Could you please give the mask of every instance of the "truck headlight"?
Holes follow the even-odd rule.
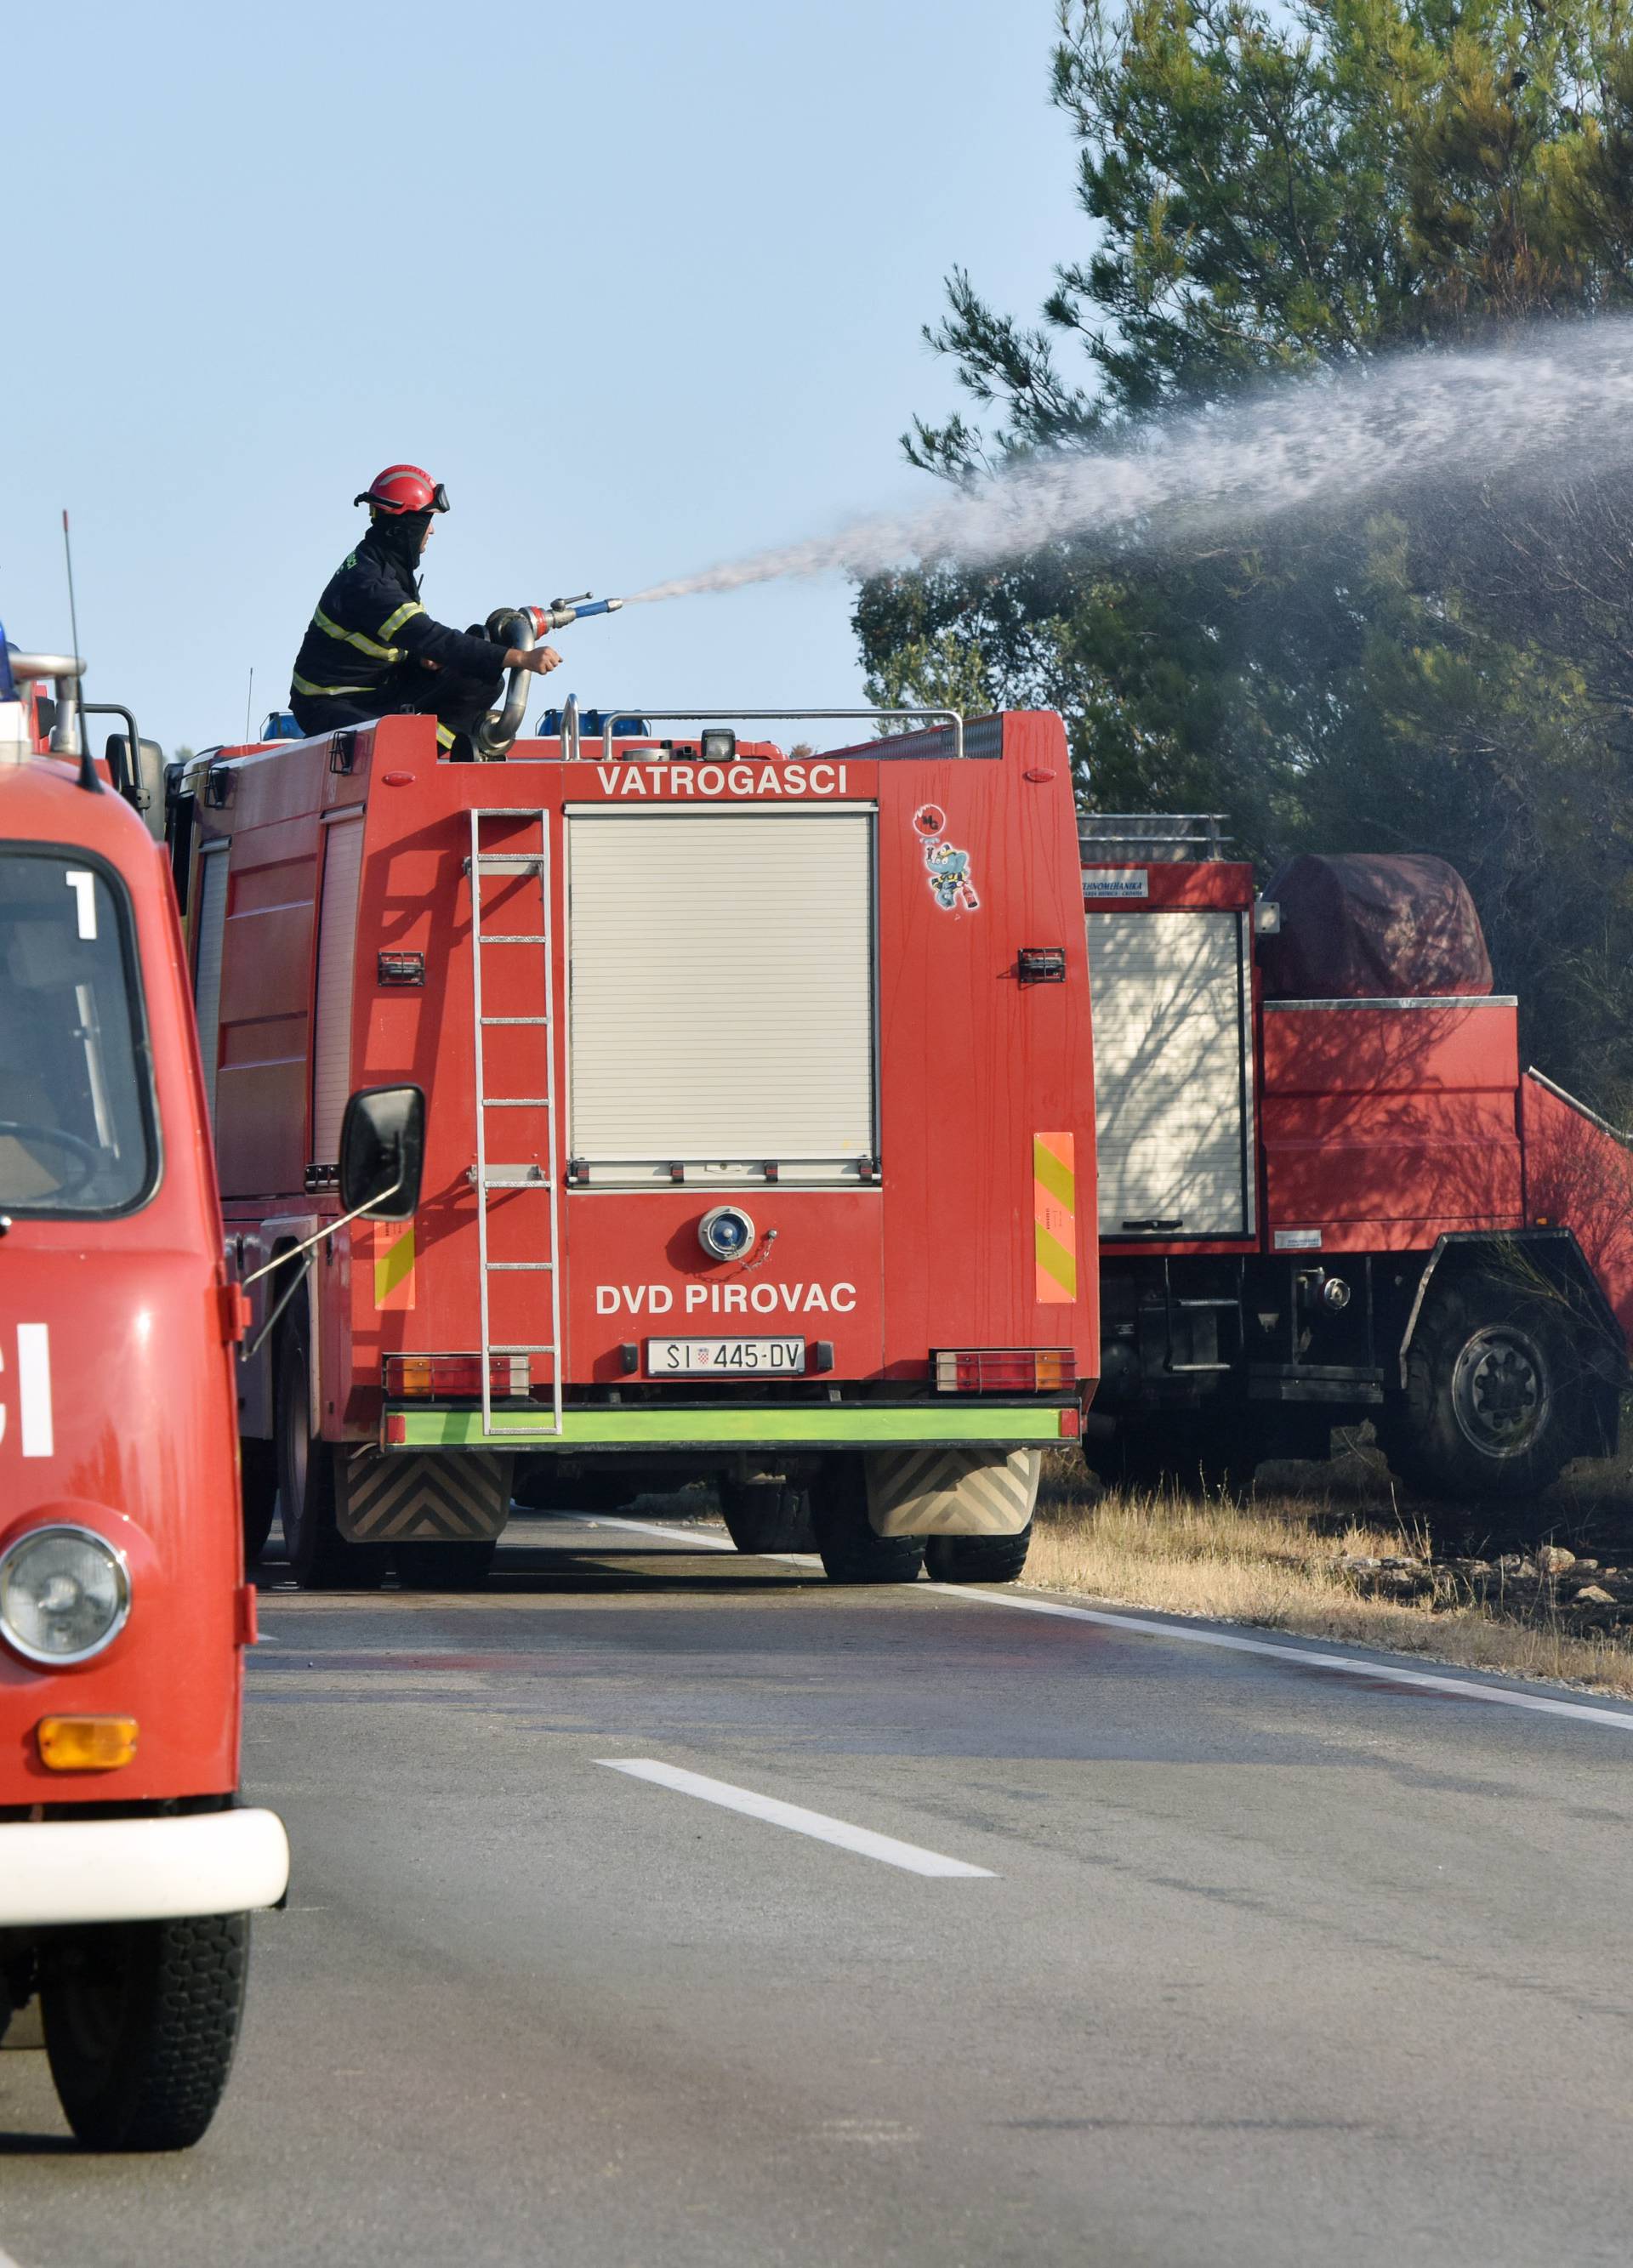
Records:
[[[708,1212],[698,1225],[698,1237],[704,1250],[713,1260],[722,1261],[746,1257],[756,1243],[754,1221],[740,1207],[720,1204]]]
[[[54,1526],[33,1529],[0,1555],[0,1638],[25,1660],[48,1666],[85,1661],[103,1651],[123,1627],[131,1605],[129,1577],[124,1557],[100,1535],[78,1527]]]

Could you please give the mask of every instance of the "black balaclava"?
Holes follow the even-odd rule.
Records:
[[[369,541],[388,559],[404,571],[417,586],[424,534],[433,516],[428,512],[389,515],[381,513],[373,516],[369,531]]]

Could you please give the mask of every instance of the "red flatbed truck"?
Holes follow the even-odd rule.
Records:
[[[1535,1070],[1521,1071],[1515,998],[1490,994],[1273,998],[1260,965],[1282,909],[1256,902],[1252,867],[1228,857],[1215,819],[1105,814],[1083,820],[1083,880],[1095,1013],[1102,1356],[1087,1450],[1109,1474],[1224,1480],[1273,1455],[1326,1455],[1333,1425],[1371,1419],[1397,1471],[1433,1494],[1467,1498],[1529,1493],[1552,1480],[1570,1458],[1614,1453],[1633,1335],[1633,1157],[1624,1139]]]
[[[1044,1446],[1075,1438],[1097,1351],[1090,1007],[1069,766],[1059,718],[1030,713],[942,725],[807,758],[720,728],[661,737],[644,715],[584,738],[571,707],[551,738],[517,740],[502,763],[446,761],[425,719],[397,717],[335,736],[213,751],[175,785],[171,836],[189,888],[196,994],[232,1257],[246,1276],[332,1225],[341,1104],[354,1088],[409,1082],[427,1097],[424,1187],[412,1220],[336,1232],[294,1289],[276,1272],[256,1289],[256,1337],[283,1311],[239,1386],[252,1522],[264,1535],[276,1491],[298,1580],[325,1582],[456,1581],[486,1568],[523,1458],[530,1494],[571,1504],[711,1475],[747,1548],[786,1548],[807,1503],[829,1574],[849,1581],[910,1580],[925,1559],[950,1580],[1019,1572]]]
[[[274,1814],[238,1805],[242,1650],[255,1634],[254,1593],[243,1586],[233,1366],[243,1300],[226,1276],[181,934],[165,855],[135,814],[159,753],[130,732],[109,776],[82,747],[78,660],[8,650],[0,632],[0,2033],[37,1995],[53,2076],[74,2132],[93,2147],[151,2150],[190,2144],[206,2127],[228,2075],[244,1989],[249,1911],[280,1901],[288,1878],[288,1844]],[[55,720],[47,722],[39,688],[55,678]]]

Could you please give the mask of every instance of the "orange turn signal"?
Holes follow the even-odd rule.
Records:
[[[137,1750],[138,1721],[128,1717],[85,1716],[81,1717],[47,1717],[37,1725],[37,1742],[41,1761],[48,1770],[57,1771],[102,1771],[120,1768],[132,1762]]]

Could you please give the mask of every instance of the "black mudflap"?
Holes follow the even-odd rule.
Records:
[[[425,1454],[384,1454],[369,1447],[353,1449],[340,1467],[337,1513],[340,1535],[352,1542],[477,1542],[496,1537],[504,1530],[509,1514],[514,1455],[463,1450]]]

